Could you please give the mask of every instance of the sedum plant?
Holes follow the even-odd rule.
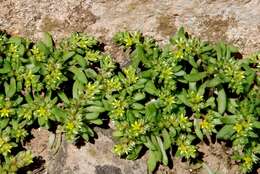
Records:
[[[20,37],[14,36],[11,37],[1,32],[0,39],[0,130],[0,173],[16,173],[22,168],[33,162],[33,154],[29,151],[19,151],[23,146],[31,128],[37,126],[53,130],[58,125],[58,132],[63,132],[69,141],[76,142],[79,138],[83,138],[88,141],[95,134],[93,130],[94,125],[103,125],[101,114],[105,111],[102,101],[106,94],[113,90],[112,83],[108,80],[113,76],[114,71],[117,66],[109,56],[102,53],[99,47],[99,43],[95,38],[78,33],[74,33],[68,38],[63,40],[59,45],[55,46],[51,36],[47,33],[45,33],[42,40],[36,43]]]
[[[232,144],[232,159],[239,163],[242,173],[249,173],[259,162],[260,97],[259,88],[260,81],[259,72],[259,52],[244,59],[239,59],[238,49],[222,42],[215,44],[204,42],[189,35],[181,28],[170,40],[166,45],[160,46],[153,38],[145,37],[139,32],[119,32],[114,37],[114,42],[125,49],[131,59],[127,66],[121,67],[108,55],[103,53],[100,43],[93,37],[79,33],[74,33],[69,37],[62,40],[59,44],[55,45],[50,34],[44,33],[42,40],[34,43],[27,39],[16,36],[9,36],[1,31],[0,36],[0,173],[16,173],[33,162],[33,153],[23,148],[32,127],[40,127],[54,131],[58,134],[63,133],[68,141],[75,143],[82,138],[87,141],[96,136],[93,127],[103,125],[103,121],[109,118],[111,122],[116,143],[112,151],[119,156],[132,160],[139,158],[144,151],[148,151],[148,173],[153,173],[158,164],[168,165],[172,154],[187,160],[197,159],[199,154],[197,145],[202,142],[210,142],[216,137],[218,141],[224,141]],[[61,137],[50,146],[55,152],[60,143]]]
[[[94,133],[92,129],[93,125],[102,125],[103,123],[102,118],[99,116],[106,110],[102,102],[103,99],[109,91],[113,89],[112,83],[107,79],[111,79],[114,74],[114,71],[117,66],[110,56],[103,54],[100,50],[96,50],[95,47],[98,47],[98,41],[94,38],[77,33],[75,33],[70,38],[66,39],[61,43],[60,48],[62,51],[65,59],[67,59],[67,70],[65,77],[70,80],[64,83],[63,88],[57,91],[57,94],[62,101],[61,105],[54,110],[54,113],[62,124],[63,129],[68,139],[69,140],[73,141],[80,137],[84,138],[87,142],[92,137],[94,137]]]
[[[115,35],[114,42],[126,50],[130,50],[131,62],[114,78],[118,79],[121,87],[108,98],[110,105],[109,116],[114,124],[114,135],[117,143],[113,149],[116,154],[132,160],[138,158],[142,150],[148,149],[148,172],[152,173],[159,162],[167,166],[170,155],[170,151],[174,150],[177,157],[189,159],[198,157],[198,142],[207,140],[211,142],[212,136],[216,136],[219,141],[223,140],[232,141],[233,158],[240,163],[242,173],[250,172],[258,161],[259,147],[259,96],[259,70],[258,61],[259,57],[255,55],[246,59],[237,59],[238,50],[234,47],[221,42],[216,44],[211,44],[190,36],[181,28],[170,40],[165,46],[161,47],[151,38],[143,36],[139,33],[120,32]]]

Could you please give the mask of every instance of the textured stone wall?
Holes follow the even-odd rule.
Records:
[[[240,48],[243,54],[250,54],[260,49],[260,0],[0,0],[0,30],[5,30],[9,33],[16,34],[29,37],[35,40],[38,39],[43,31],[47,31],[53,34],[55,39],[59,40],[74,31],[86,32],[98,37],[101,40],[109,44],[112,36],[116,31],[123,30],[139,30],[145,34],[155,37],[159,41],[163,42],[181,26],[184,26],[188,32],[200,37],[205,40],[216,41],[223,40],[234,44]],[[96,174],[142,174],[146,173],[145,156],[141,159],[135,162],[122,160],[114,156],[111,152],[113,144],[110,132],[106,131],[98,131],[99,139],[93,144],[88,144],[78,149],[75,146],[67,144],[64,140],[62,148],[58,154],[50,159],[46,159],[50,174],[54,173]],[[232,171],[221,155],[219,158],[215,154],[214,158],[206,157],[210,166],[224,174],[237,173]],[[183,174],[192,172],[192,169],[179,162],[174,161],[173,169],[169,173],[179,173]]]

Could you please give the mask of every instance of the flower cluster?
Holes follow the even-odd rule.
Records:
[[[121,88],[117,88],[108,99],[111,106],[108,114],[115,126],[114,135],[117,143],[114,149],[115,153],[128,159],[136,159],[142,149],[148,149],[149,153],[147,164],[149,172],[153,171],[158,163],[168,164],[168,151],[175,148],[176,156],[188,159],[197,157],[198,152],[197,143],[201,141],[212,142],[212,136],[232,142],[234,159],[241,162],[241,171],[245,173],[252,170],[253,165],[258,162],[257,154],[259,154],[259,108],[259,67],[256,66],[259,58],[255,55],[246,59],[236,59],[237,48],[223,43],[211,44],[189,36],[182,28],[170,39],[170,43],[161,48],[154,40],[143,36],[139,33],[120,32],[114,36],[115,43],[124,47],[126,51],[130,53],[131,62],[116,75],[117,81]]]
[[[53,129],[58,124],[59,132],[64,133],[68,140],[74,142],[81,137],[88,140],[96,134],[92,129],[94,125],[100,125],[104,123],[99,115],[106,111],[102,102],[107,93],[111,93],[119,87],[116,87],[116,81],[109,81],[114,74],[114,69],[118,67],[114,62],[111,57],[102,53],[98,46],[98,42],[95,38],[85,35],[77,33],[72,34],[69,38],[63,40],[60,45],[55,47],[52,38],[48,33],[44,33],[42,41],[35,43],[20,37],[12,37],[0,32],[0,86],[1,90],[0,97],[0,173],[17,173],[20,169],[32,163],[33,156],[31,152],[27,151],[17,152],[17,149],[22,149],[28,135],[32,126],[39,126],[48,129]]]
[[[70,37],[63,39],[59,45],[55,45],[50,35],[45,33],[42,40],[35,43],[23,38],[15,36],[9,36],[0,31],[0,173],[19,173],[19,169],[23,168],[33,162],[33,154],[29,151],[16,151],[22,149],[31,127],[36,126],[54,130],[58,133],[63,133],[69,141],[76,142],[81,138],[87,141],[95,136],[93,126],[104,125],[103,120],[109,118],[114,130],[113,134],[116,144],[113,150],[115,154],[134,160],[141,156],[141,152],[148,151],[148,157],[147,164],[149,173],[153,172],[158,164],[168,165],[170,154],[189,160],[198,157],[198,143],[212,143],[212,137],[230,142],[233,154],[232,158],[241,164],[241,173],[250,172],[259,161],[258,157],[260,153],[259,138],[260,120],[260,97],[259,54],[255,54],[245,59],[237,59],[238,50],[232,46],[224,43],[211,44],[190,36],[181,28],[170,40],[168,44],[160,47],[152,37],[145,37],[139,32],[120,32],[116,34],[113,40],[127,52],[131,59],[128,65],[121,67],[108,55],[102,52],[101,45],[95,38],[79,33],[74,33]],[[52,147],[56,149],[60,142],[59,138]]]

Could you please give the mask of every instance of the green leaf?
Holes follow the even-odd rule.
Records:
[[[169,128],[169,133],[172,138],[174,138],[175,137],[177,133],[176,128],[172,127]]]
[[[156,120],[156,116],[157,112],[156,106],[154,102],[150,102],[152,103],[147,104],[145,108],[145,119],[146,117],[148,121],[154,121]]]
[[[16,93],[16,81],[14,77],[13,76],[10,80],[10,85],[7,85],[9,84],[5,82],[4,84],[6,96],[10,98]]]
[[[41,127],[45,127],[49,125],[46,124],[46,121],[44,117],[38,117],[38,123]],[[47,122],[48,122],[48,121],[47,120]]]
[[[180,27],[176,34],[178,37],[183,38],[187,38],[185,36],[185,32],[184,27]]]
[[[168,164],[168,159],[167,155],[165,151],[165,149],[163,145],[162,141],[160,137],[156,136],[157,141],[159,145],[162,155],[162,161],[165,166],[169,165]]]
[[[218,106],[218,111],[221,115],[222,114],[225,112],[227,104],[227,100],[225,91],[223,87],[218,91],[218,96],[217,100]]]
[[[142,145],[139,145],[137,146],[133,149],[129,155],[127,155],[126,159],[131,160],[136,160],[138,158],[139,154],[140,153],[142,149]]]
[[[76,53],[73,51],[66,52],[66,50],[63,55],[63,61],[65,62],[69,59],[73,57]]]
[[[237,122],[238,118],[236,115],[229,115],[222,117],[221,120],[224,124],[235,124]]]
[[[152,95],[156,95],[154,96],[158,95],[158,91],[153,82],[151,80],[147,82],[144,89],[146,92]]]
[[[82,72],[84,71],[78,68],[73,66],[74,67],[70,67],[70,71],[74,73],[77,80],[79,80],[81,83],[86,84],[88,81],[84,72]]]
[[[220,139],[222,139],[227,140],[231,138],[231,137],[235,132],[234,128],[233,130],[233,125],[225,125],[225,126],[221,128],[217,134],[217,138]]]
[[[235,114],[237,111],[237,109],[236,109],[238,106],[237,102],[236,104],[236,99],[232,98],[229,98],[228,100],[227,107],[227,111],[233,114]]]
[[[199,88],[197,94],[200,96],[204,96],[205,91],[207,84],[207,82],[204,82]]]
[[[151,141],[149,137],[146,137],[146,142],[144,144],[149,150],[153,151],[157,150],[156,145],[154,145],[152,141]]]
[[[185,94],[182,92],[181,94],[177,95],[178,99],[184,104],[187,106],[192,107],[192,105],[188,100]]]
[[[197,136],[200,140],[203,140],[203,135],[199,125],[199,120],[198,119],[194,119],[194,122],[195,132]]]
[[[204,79],[207,75],[207,73],[205,72],[193,72],[195,73],[187,74],[183,77],[188,81],[190,82],[194,82]]]
[[[112,134],[113,137],[123,137],[124,133],[123,132],[118,130],[119,131],[114,131]]]
[[[165,129],[163,129],[162,132],[163,141],[163,145],[166,150],[170,148],[172,143],[171,140],[171,138],[168,131]]]
[[[248,136],[254,138],[258,138],[258,134],[254,133],[256,132],[250,131],[248,132]]]
[[[156,151],[151,151],[150,149],[148,156],[147,165],[148,169],[148,173],[151,174],[152,174],[152,173],[155,169],[157,165],[158,159],[157,160],[157,155]]]
[[[67,104],[71,103],[70,102],[68,98],[64,92],[59,92],[58,95],[63,102]]]
[[[97,74],[93,69],[89,68],[85,70],[86,76],[92,79],[96,79],[97,75]]]
[[[204,53],[212,50],[214,48],[212,46],[207,44],[208,45],[203,45],[205,46],[200,49],[200,53]]]
[[[251,69],[247,71],[248,73],[248,74],[245,80],[246,82],[245,87],[245,91],[248,92],[249,91],[251,86],[254,82],[256,75],[256,73],[252,70]]]
[[[210,106],[212,109],[216,107],[215,98],[216,97],[209,97],[206,102],[206,107]]]
[[[137,69],[138,66],[141,61],[145,62],[144,50],[143,49],[142,45],[138,44],[136,47],[136,48],[132,54],[133,55],[131,59],[131,66],[135,69]]]
[[[9,38],[8,43],[14,43],[16,45],[21,45],[22,43],[22,38],[17,36],[13,36]]]
[[[45,32],[44,31],[42,41],[52,52],[53,50],[53,41],[52,37],[49,33]]]
[[[260,129],[260,121],[254,121],[253,123],[253,127],[259,129]]]
[[[195,62],[194,57],[188,57],[188,61],[194,68],[198,68],[198,64]]]
[[[139,72],[141,73],[141,77],[144,78],[150,78],[154,76],[154,70],[152,69],[148,69],[150,70],[146,70]]]
[[[222,80],[220,78],[216,77],[214,78],[213,79],[208,81],[207,83],[207,87],[215,87],[222,83]]]
[[[105,112],[105,109],[103,107],[97,106],[88,106],[86,109],[86,111],[96,113],[100,113]]]
[[[136,93],[133,97],[134,102],[135,101],[139,101],[144,99],[145,97],[145,93]]]
[[[170,42],[173,44],[175,44],[176,40],[181,39],[179,38],[186,39],[184,28],[185,27],[181,27],[174,36],[170,38]]]
[[[215,47],[214,47],[216,51],[217,55],[217,59],[220,60],[222,59],[222,56],[220,43],[218,43],[218,45],[217,43]]]
[[[189,89],[195,91],[197,90],[196,82],[189,82]]]
[[[75,54],[77,55],[74,55],[73,59],[83,68],[87,65],[87,63],[84,57],[79,54]]]
[[[130,106],[135,110],[142,110],[144,107],[145,106],[139,103],[134,103]]]
[[[96,125],[102,125],[103,123],[104,122],[100,119],[95,119],[97,120],[90,120],[90,123],[92,123]]]
[[[84,133],[81,135],[84,140],[88,142],[89,141],[89,137],[88,133]]]
[[[98,118],[100,114],[99,112],[94,112],[92,113],[87,113],[85,116],[86,119],[89,120],[93,120]],[[93,108],[92,107],[92,109],[93,109]]]
[[[0,68],[0,74],[5,74],[10,72],[11,71],[11,67],[9,63],[8,62],[4,62],[3,68]]]
[[[179,71],[173,74],[176,76],[185,76],[186,74],[186,72],[182,70]]]
[[[51,113],[55,115],[56,120],[60,122],[62,121],[66,118],[67,114],[68,113],[63,110],[57,107],[53,107],[55,108],[52,108]]]
[[[44,54],[44,55],[48,56],[50,53],[50,51],[46,45],[41,41],[39,41],[38,43],[37,41],[36,47],[40,49],[39,50],[43,52]]]
[[[73,97],[73,98],[78,99],[79,95],[83,93],[83,85],[80,83],[82,82],[80,82],[77,80],[76,80],[73,85],[72,91]]]
[[[6,129],[6,125],[7,126],[9,122],[9,118],[4,118],[0,119],[0,131],[4,129],[5,127]]]

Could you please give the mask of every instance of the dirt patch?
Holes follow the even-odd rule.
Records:
[[[49,134],[48,130],[44,129],[32,129],[31,133],[33,137],[30,141],[25,144],[25,148],[31,151],[35,157],[34,164],[32,164],[32,168],[35,169],[34,172],[39,174],[44,172],[47,165],[48,159],[48,138]]]
[[[144,4],[150,3],[149,2],[149,0],[134,0],[128,4],[127,7],[129,11],[130,12],[136,10],[136,9],[141,7],[145,5]]]
[[[231,149],[228,149],[223,143],[223,145],[218,143],[207,145],[203,143],[202,142],[199,146],[199,151],[203,153],[203,160],[206,165],[214,172],[217,172],[221,174],[239,174],[239,166],[234,163],[235,162],[230,160],[232,159],[230,158],[232,154]],[[204,169],[201,170],[201,174],[207,174],[207,172],[204,167]]]
[[[37,156],[42,156],[46,161],[48,158],[48,137],[49,131],[45,129],[32,129],[31,134],[32,132],[33,138],[27,143],[26,143],[25,147],[30,150]]]
[[[88,27],[89,26],[95,23],[97,19],[97,17],[86,8],[84,8],[80,5],[74,7],[66,18],[62,20],[58,19],[48,16],[44,16],[41,21],[40,30],[44,32],[64,32],[64,29],[66,29],[66,33],[75,32],[85,32]]]
[[[216,172],[220,174],[239,174],[239,166],[232,161],[230,157],[232,153],[230,149],[226,148],[225,145],[220,144],[218,143],[207,145],[203,143],[202,143],[198,145],[199,149],[198,150],[200,154],[201,152],[201,159],[203,162],[198,161],[194,163],[188,163],[187,161],[183,161],[179,158],[174,157],[172,163],[173,161],[173,165],[172,168],[166,167],[161,165],[158,170],[156,174],[208,174],[207,169],[206,171],[205,164],[212,172]]]
[[[117,46],[111,43],[112,44],[106,45],[105,50],[108,54],[112,56],[116,61],[117,62],[119,63],[121,67],[125,66],[129,61],[130,50],[124,51],[123,48]]]
[[[58,29],[62,27],[63,26],[65,25],[62,23],[63,22],[56,19],[52,18],[48,16],[44,16],[46,17],[43,17],[41,27],[42,31],[48,32],[49,31],[53,31]]]
[[[70,31],[76,31],[81,32],[85,31],[88,27],[89,26],[95,23],[98,18],[98,17],[93,14],[88,8],[84,8],[84,6],[83,5],[79,5],[75,7],[71,10],[73,12],[69,14],[66,20],[65,27],[68,27]]]
[[[206,15],[206,16],[199,17],[197,18],[201,18],[200,29],[204,32],[201,32],[201,37],[207,39],[205,40],[214,41],[228,41],[227,35],[226,34],[229,28],[231,27],[235,27],[237,26],[237,22],[235,18],[234,17],[230,17],[226,19],[223,19],[223,16],[218,15],[216,16],[210,16]]]
[[[158,22],[159,20],[159,26],[158,24],[157,31],[159,32],[164,36],[168,36],[172,35],[176,32],[178,28],[175,25],[175,17],[178,15],[176,14],[175,16],[171,16],[167,15],[165,16],[163,15],[157,18]]]
[[[98,166],[100,165],[96,166],[95,174],[122,174],[121,169],[117,167],[108,165]]]
[[[68,147],[67,141],[66,141],[64,136],[62,136],[61,145],[59,148],[57,153],[53,154],[50,152],[49,152],[47,168],[47,173],[50,174],[57,174],[66,173],[71,174],[70,170],[71,169],[67,168],[65,164],[66,164],[67,152],[67,145]],[[73,168],[73,171],[77,171],[78,166],[77,166]]]

